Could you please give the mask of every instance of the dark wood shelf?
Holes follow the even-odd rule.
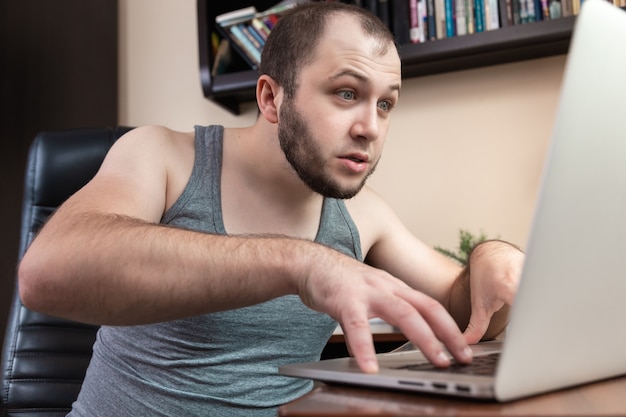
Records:
[[[563,54],[567,52],[576,17],[566,17],[558,19],[506,27],[495,30],[416,44],[401,45],[399,49],[403,67],[403,78],[407,78],[467,69]],[[239,114],[239,103],[255,100],[256,71],[246,70],[211,77],[212,60],[209,41],[215,16],[226,11],[254,4],[260,11],[270,6],[277,1],[235,2],[223,5],[213,3],[209,4],[209,0],[198,0],[198,20],[200,68],[202,86],[205,97],[217,103],[235,114]]]

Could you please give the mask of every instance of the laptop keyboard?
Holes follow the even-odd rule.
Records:
[[[436,367],[430,363],[407,365],[397,368],[414,371],[429,371],[447,373],[458,374],[483,375],[490,376],[495,374],[496,367],[500,354],[499,352],[488,354],[487,355],[475,356],[471,364],[462,364],[458,363],[453,360],[451,366],[444,368]]]

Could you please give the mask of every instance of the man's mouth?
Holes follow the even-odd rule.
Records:
[[[368,162],[369,158],[365,155],[351,154],[352,155],[347,155],[342,158],[358,163],[364,163]]]

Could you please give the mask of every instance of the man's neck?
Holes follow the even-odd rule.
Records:
[[[256,126],[240,129],[225,129],[222,174],[222,199],[223,215],[226,228],[229,233],[277,233],[309,238],[314,238],[318,228],[323,198],[302,182],[285,158],[278,143],[278,139],[272,133],[271,126]]]

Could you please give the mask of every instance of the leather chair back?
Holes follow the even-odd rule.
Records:
[[[73,322],[32,311],[24,307],[19,299],[17,281],[5,334],[1,360],[1,416],[38,417],[66,416],[78,395],[92,352],[97,326]],[[130,128],[119,127],[115,128],[72,130],[40,133],[34,140],[29,152],[25,177],[19,252],[20,260],[36,233],[56,208],[91,179],[95,175],[111,145]]]

